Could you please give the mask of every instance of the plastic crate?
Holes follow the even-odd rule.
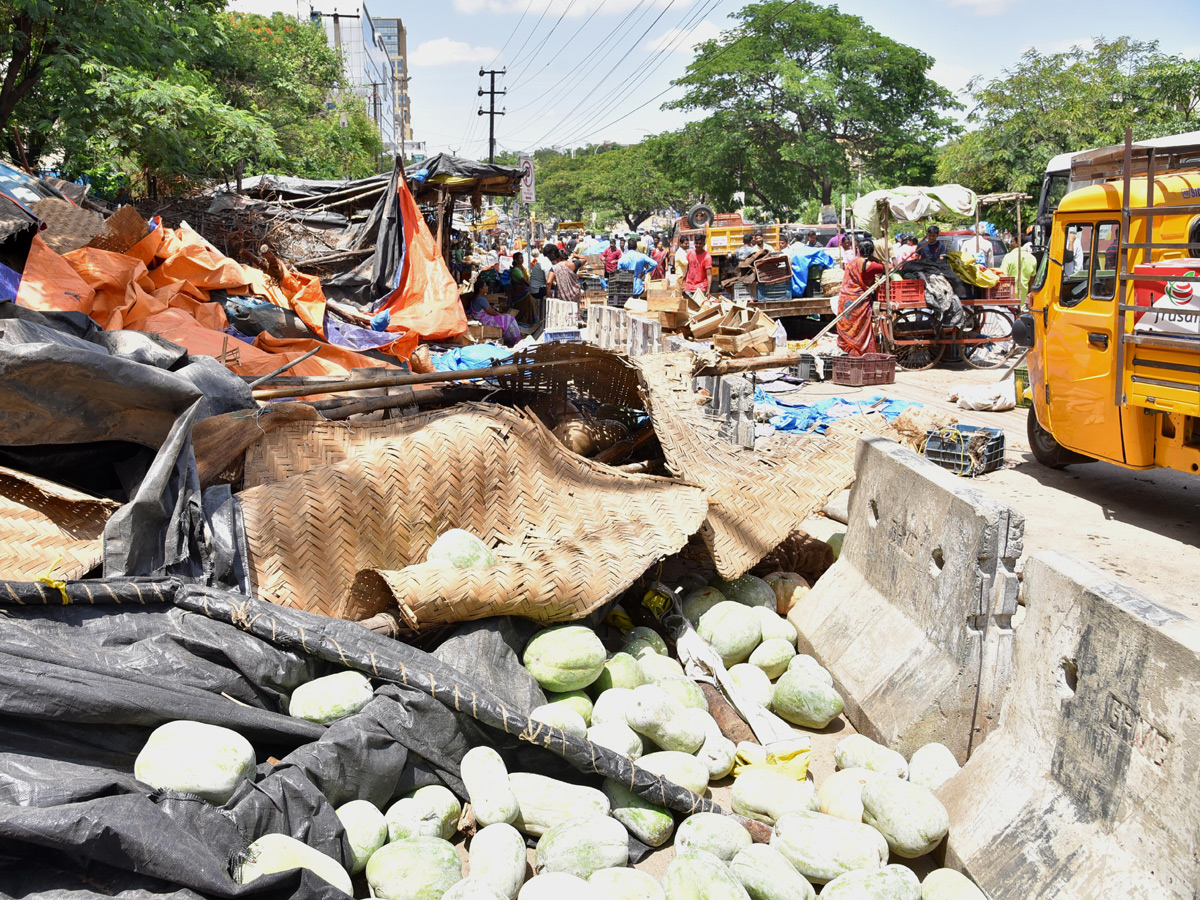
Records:
[[[1014,300],[1016,295],[1015,288],[1015,278],[1010,276],[1001,276],[999,282],[995,287],[983,289],[981,292],[981,299],[988,300]]]
[[[796,377],[806,381],[825,381],[831,378],[833,370],[833,357],[806,354],[801,354],[799,363],[791,368],[791,373]]]
[[[758,299],[762,301],[768,301],[787,300],[791,299],[791,280],[769,284],[758,283]]]
[[[894,280],[890,282],[890,295],[890,303],[894,306],[923,308],[926,304],[926,286],[924,281],[919,279],[906,279],[904,280]],[[883,299],[888,295],[881,289],[876,292],[879,299]]]
[[[581,329],[577,328],[552,329],[548,329],[543,332],[542,339],[542,343],[561,342],[582,342]]]
[[[895,383],[896,358],[888,354],[866,354],[859,357],[841,356],[833,358],[833,372],[832,381],[836,384],[848,386],[861,386]]]
[[[1015,390],[1016,406],[1020,408],[1031,408],[1033,405],[1032,399],[1024,396],[1025,391],[1030,388],[1028,368],[1024,366],[1019,366],[1014,369],[1014,386]]]
[[[972,477],[993,471],[1003,466],[1005,449],[1005,436],[1002,429],[958,424],[927,432],[924,453],[925,458],[961,476]],[[974,457],[969,451],[971,438],[978,433],[988,434],[987,441]]]

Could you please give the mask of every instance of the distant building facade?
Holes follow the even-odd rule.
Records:
[[[401,19],[375,19],[375,25],[391,58],[393,77],[394,118],[399,140],[411,144],[413,136],[408,86],[409,81],[407,55],[407,31]]]
[[[328,42],[342,57],[346,82],[363,103],[366,114],[375,123],[387,152],[396,153],[400,145],[396,111],[395,82],[391,53],[385,43],[379,23],[398,20],[373,20],[365,4],[346,4],[339,1],[335,12],[325,12],[315,7],[311,9],[311,18],[323,24]],[[350,12],[341,11],[348,5]]]

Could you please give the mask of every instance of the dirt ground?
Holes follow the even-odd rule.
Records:
[[[915,401],[954,413],[962,423],[1004,428],[1006,439],[1006,467],[971,480],[972,485],[1013,506],[1025,516],[1025,556],[1041,550],[1055,550],[1090,562],[1165,607],[1200,619],[1200,600],[1191,583],[1200,567],[1200,478],[1171,470],[1132,471],[1100,461],[1053,471],[1038,464],[1029,452],[1026,431],[1026,409],[995,413],[960,410],[945,399],[948,391],[957,384],[982,384],[997,380],[996,371],[935,369],[925,372],[899,372],[896,385],[850,389],[827,383],[808,385],[802,393],[816,400],[831,396],[884,395]]]

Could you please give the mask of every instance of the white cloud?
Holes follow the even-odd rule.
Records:
[[[966,8],[973,12],[976,16],[985,17],[996,16],[1019,4],[1022,0],[948,0],[950,6]]]
[[[957,93],[963,90],[972,77],[978,73],[966,67],[940,62],[936,62],[929,72],[929,77],[951,91]]]
[[[646,49],[652,51],[669,50],[690,55],[696,45],[719,36],[722,30],[714,23],[705,20],[688,29],[671,28],[658,37],[647,42]]]
[[[427,67],[469,63],[485,63],[498,55],[495,48],[473,46],[467,43],[443,37],[421,43],[409,56],[409,63],[415,67]]]

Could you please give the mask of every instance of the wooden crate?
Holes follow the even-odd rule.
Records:
[[[688,328],[694,339],[701,339],[716,334],[728,310],[723,309],[723,305],[715,305],[702,310],[691,318],[688,324]]]
[[[472,341],[477,343],[502,340],[503,330],[499,327],[484,325],[478,322],[468,321],[468,335]]]
[[[544,301],[546,305],[545,320],[545,329],[552,330],[574,329],[579,327],[579,316],[580,304],[569,301],[548,298]]]
[[[660,352],[662,348],[662,327],[660,323],[653,319],[638,315],[630,315],[629,320],[627,353],[631,356],[640,356]]]
[[[590,342],[601,348],[627,353],[630,315],[626,310],[615,307],[597,305],[589,308],[588,338]]]

